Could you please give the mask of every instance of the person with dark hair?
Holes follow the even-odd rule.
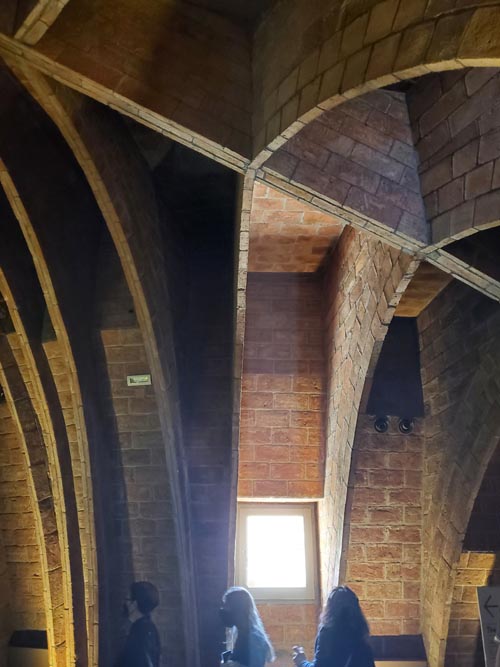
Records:
[[[374,667],[374,660],[372,651],[367,641],[369,634],[368,624],[360,607],[359,600],[352,590],[344,586],[339,586],[332,590],[327,600],[320,622],[319,631],[316,639],[314,660],[310,663],[306,658],[303,647],[293,646],[293,661],[297,667]]]
[[[227,651],[222,654],[222,661],[228,665],[239,665],[243,667],[264,667],[266,662],[272,662],[275,657],[273,648],[266,633],[253,598],[249,591],[240,587],[232,587],[224,594],[220,611],[221,619],[226,628],[231,629],[233,636],[233,646],[231,651]]]
[[[149,582],[141,581],[130,584],[129,595],[126,599],[123,606],[123,613],[132,623],[123,648],[114,667],[159,667],[160,655],[161,650],[159,636],[157,629],[151,618],[151,612],[159,605],[159,594],[157,588]]]

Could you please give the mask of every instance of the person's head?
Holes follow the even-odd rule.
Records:
[[[148,615],[159,605],[159,594],[157,588],[149,582],[145,581],[140,581],[131,583],[129,591],[129,595],[125,601],[124,610],[131,621],[143,616]]]
[[[253,598],[250,592],[244,588],[240,587],[232,587],[227,590],[222,599],[222,605],[220,611],[220,615],[225,627],[230,628],[236,627],[239,636],[244,636],[251,632],[258,633],[267,645],[268,652],[267,657],[267,661],[274,661],[274,650],[268,638]]]
[[[322,614],[321,621],[322,626],[327,627],[333,627],[356,638],[366,638],[369,634],[369,627],[361,608],[356,594],[349,588],[345,586],[340,586],[334,588],[329,595]]]

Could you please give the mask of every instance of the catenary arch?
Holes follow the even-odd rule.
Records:
[[[125,131],[119,132],[106,113],[84,97],[76,94],[31,69],[21,70],[15,67],[16,74],[59,129],[83,170],[115,244],[133,300],[149,358],[157,399],[161,407],[159,412],[167,456],[170,485],[175,510],[178,562],[183,564],[180,574],[183,591],[182,617],[184,630],[184,644],[187,651],[191,649],[190,664],[197,664],[197,644],[190,639],[196,631],[196,619],[193,584],[193,571],[188,513],[187,483],[181,448],[180,418],[178,414],[178,402],[172,398],[176,390],[176,373],[173,341],[170,337],[171,327],[164,327],[154,314],[156,303],[161,302],[167,309],[170,302],[164,263],[158,250],[161,246],[161,232],[154,198],[140,159],[130,160],[136,151]],[[111,154],[114,164],[121,164],[125,167],[117,179],[115,169],[108,169]]]
[[[254,166],[259,166],[277,149],[309,122],[340,103],[374,89],[432,72],[469,67],[494,67],[500,65],[500,39],[494,28],[500,17],[500,3],[494,2],[487,7],[479,7],[472,1],[443,10],[437,3],[384,1],[355,3],[334,7],[326,1],[316,3],[312,11],[309,3],[296,0],[292,3],[280,3],[265,18],[257,30],[254,40],[255,49],[254,80],[255,100],[262,100],[254,109]]]
[[[78,619],[78,629],[82,631],[81,620],[86,626],[84,637],[80,636],[77,641],[85,641],[89,664],[97,664],[97,656],[98,642],[96,636],[97,626],[91,616],[97,613],[97,569],[95,559],[95,538],[93,520],[93,496],[91,487],[87,438],[79,397],[79,384],[64,321],[58,306],[58,300],[43,253],[27,212],[9,172],[2,161],[0,171],[0,179],[8,201],[14,213],[32,256],[37,258],[35,264],[40,285],[46,297],[47,309],[69,363],[68,368],[71,378],[74,418],[77,425],[78,440],[73,446],[71,454],[73,465],[78,465],[82,471],[81,480],[71,491],[73,498],[70,502],[76,502],[82,518],[83,526],[79,526],[79,540],[72,540],[71,547],[81,549],[81,553],[73,557],[80,559],[80,568],[84,566],[83,583],[85,602],[85,608]],[[61,559],[69,561],[58,569],[66,579],[61,589],[67,593],[66,604],[70,598],[73,584],[78,591],[83,582],[71,580],[72,569],[69,560],[68,536],[62,534],[63,541],[59,549]],[[35,361],[31,346],[27,345],[28,359],[32,361],[31,372],[33,376],[39,375],[35,383],[44,401],[41,412],[46,421],[50,410],[42,383],[45,373]],[[65,655],[59,658],[64,661],[74,659],[74,641],[67,641],[64,646]],[[20,319],[16,315],[14,319],[20,329],[22,338],[27,339],[26,332]],[[61,488],[58,496],[62,499],[55,503],[56,510],[63,506]],[[60,465],[59,455],[53,451],[52,461]],[[5,281],[4,288],[9,295],[11,290]],[[69,466],[65,473],[71,475],[71,463],[67,462]],[[49,430],[55,435],[53,422]],[[81,599],[77,604],[77,609],[84,603]],[[72,621],[67,621],[68,628]]]

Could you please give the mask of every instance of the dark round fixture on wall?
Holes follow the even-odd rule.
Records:
[[[414,423],[412,418],[400,418],[398,425],[399,431],[403,434],[408,434],[412,432],[413,430]]]
[[[389,425],[389,421],[387,416],[380,416],[375,418],[374,425],[375,431],[378,433],[386,433],[388,429]]]

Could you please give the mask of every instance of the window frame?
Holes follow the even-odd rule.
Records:
[[[317,536],[316,523],[316,503],[311,502],[303,503],[267,503],[245,502],[239,501],[237,511],[236,550],[235,575],[236,585],[243,586],[249,590],[257,601],[270,602],[316,602],[318,598]],[[248,516],[263,515],[286,515],[302,515],[304,519],[304,529],[306,572],[306,586],[302,588],[261,588],[249,587],[246,582],[246,561],[247,545],[246,520]]]

